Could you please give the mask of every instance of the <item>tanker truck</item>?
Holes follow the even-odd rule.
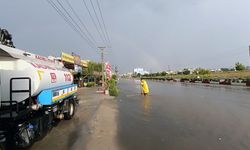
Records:
[[[10,47],[0,44],[0,149],[4,149],[3,147],[7,145],[17,148],[25,148],[30,146],[36,140],[45,135],[48,130],[51,129],[57,120],[64,119],[69,120],[74,116],[77,103],[78,105],[77,92],[77,85],[73,84],[73,77],[70,71],[65,68],[61,62],[49,59],[45,57],[27,52],[16,48]]]

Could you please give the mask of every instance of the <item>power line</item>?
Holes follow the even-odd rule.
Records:
[[[105,44],[105,41],[99,29],[98,28],[96,23],[92,15],[91,14],[90,10],[89,9],[85,0],[82,0],[84,4],[86,9],[87,9],[89,15],[97,31],[103,43],[104,42]]]
[[[65,0],[67,4],[73,13],[84,28],[90,38],[93,42],[93,44],[94,42],[96,46],[96,41],[92,35],[89,31],[87,27],[79,16],[76,12],[72,6],[69,2],[68,0]]]
[[[60,9],[52,0],[47,0],[47,1],[56,11],[64,20],[80,37],[84,40],[85,40],[88,45],[92,48],[94,47],[85,39],[85,38],[79,30],[69,19]]]
[[[97,1],[97,4],[100,14],[104,28],[108,41],[111,47],[111,43],[108,32],[107,33],[107,29],[103,18],[103,14],[100,6],[99,0],[95,0]]]
[[[66,17],[65,15],[57,6],[52,0],[46,0],[56,11],[64,20],[71,28],[72,29],[82,38],[83,38],[80,32],[75,26],[72,22],[70,22],[68,18],[67,19],[67,15]]]
[[[81,32],[86,38],[85,37],[86,41],[90,42],[92,46],[95,45],[87,36],[85,32],[83,31],[82,30],[82,29],[78,24],[69,13],[62,4],[62,2],[61,4],[59,0],[56,0],[57,2],[68,16],[72,21],[78,28]]]
[[[79,26],[74,20],[71,16],[63,6],[58,0],[56,0],[57,2],[64,11],[64,13],[55,2],[52,1],[54,0],[47,0],[47,1],[57,12],[64,20],[75,32],[79,34],[82,39],[92,48],[94,48],[96,47],[92,45],[94,45],[93,42],[91,42],[87,37],[86,39],[86,35]]]
[[[106,42],[108,42],[107,38],[106,37],[101,24],[99,18],[97,14],[93,3],[92,0],[90,0],[91,4],[92,7],[96,18],[100,28],[104,37]]]
[[[96,48],[98,43],[97,42],[94,37],[89,30],[84,22],[84,18],[81,18],[70,3],[69,0],[65,0],[66,2],[64,2],[60,0],[47,0],[47,1],[56,11],[64,20],[80,37],[85,40],[85,41],[90,47],[95,48]],[[93,9],[93,11],[91,12],[85,0],[82,0],[87,11],[100,37],[102,42],[106,45],[107,44],[111,45],[110,39],[108,34],[101,7],[99,0],[96,0],[96,5],[97,3],[98,10],[95,9],[97,9],[92,0],[89,0]],[[97,12],[99,9],[99,17],[97,13]],[[67,7],[65,7],[64,3],[66,3]],[[93,15],[91,14],[94,13],[95,17],[95,19]],[[70,12],[68,9],[66,8],[70,8]],[[96,22],[97,19],[97,24]]]

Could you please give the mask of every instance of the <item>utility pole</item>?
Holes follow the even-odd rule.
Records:
[[[249,47],[249,59],[250,57],[250,45]],[[249,66],[250,66],[250,65],[249,64]]]
[[[119,67],[115,66],[115,74],[118,75],[118,68]]]
[[[170,66],[169,64],[168,66],[168,71],[170,72],[171,71]]]
[[[101,51],[101,57],[102,71],[102,88],[104,88],[104,49],[107,47],[98,47]]]

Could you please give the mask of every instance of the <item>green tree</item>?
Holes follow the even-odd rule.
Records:
[[[117,75],[113,74],[112,77],[112,79],[117,80]]]
[[[147,77],[151,76],[149,75],[151,74],[145,74],[142,76]]]
[[[157,77],[161,75],[160,72],[157,72],[156,75]]]
[[[164,70],[162,73],[161,71],[161,76],[166,76],[167,74]]]
[[[186,68],[184,70],[183,68],[183,73],[184,75],[188,75],[192,72],[188,69]]]
[[[236,63],[235,64],[235,68],[237,71],[241,71],[246,69],[246,67],[242,64],[238,62]]]
[[[88,67],[87,68],[83,70],[83,74],[85,77],[83,78],[88,77],[94,77],[95,82],[96,80],[96,74],[93,74],[96,72],[101,73],[102,68],[102,64],[100,63],[98,63],[90,61],[89,63],[88,61]]]
[[[182,71],[178,71],[177,73],[178,75],[182,75],[184,73]]]
[[[86,68],[84,74],[91,75],[93,75],[95,71],[96,72],[101,72],[102,68],[102,64],[100,63],[98,63],[90,61],[88,64],[87,70]]]
[[[194,73],[198,75],[208,75],[212,72],[210,70],[201,68],[198,68],[194,70]]]
[[[156,76],[156,73],[151,73],[151,76],[154,77]]]

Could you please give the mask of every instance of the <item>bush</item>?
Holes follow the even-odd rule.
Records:
[[[167,74],[167,72],[163,71],[162,73],[161,71],[161,76],[166,76]]]
[[[192,73],[191,72],[189,69],[185,68],[184,70],[183,68],[183,73],[184,75],[188,75]]]
[[[206,69],[200,68],[198,68],[194,70],[194,73],[198,75],[207,75],[211,73],[211,71]]]
[[[108,81],[109,91],[110,96],[116,96],[117,97],[119,93],[116,82],[114,79],[112,79]]]
[[[88,82],[87,85],[87,87],[92,87],[96,85],[95,82]]]
[[[235,64],[235,68],[237,71],[241,71],[246,69],[246,67],[242,64],[238,62]]]
[[[115,75],[112,75],[112,79],[117,80],[117,75],[113,74]]]

